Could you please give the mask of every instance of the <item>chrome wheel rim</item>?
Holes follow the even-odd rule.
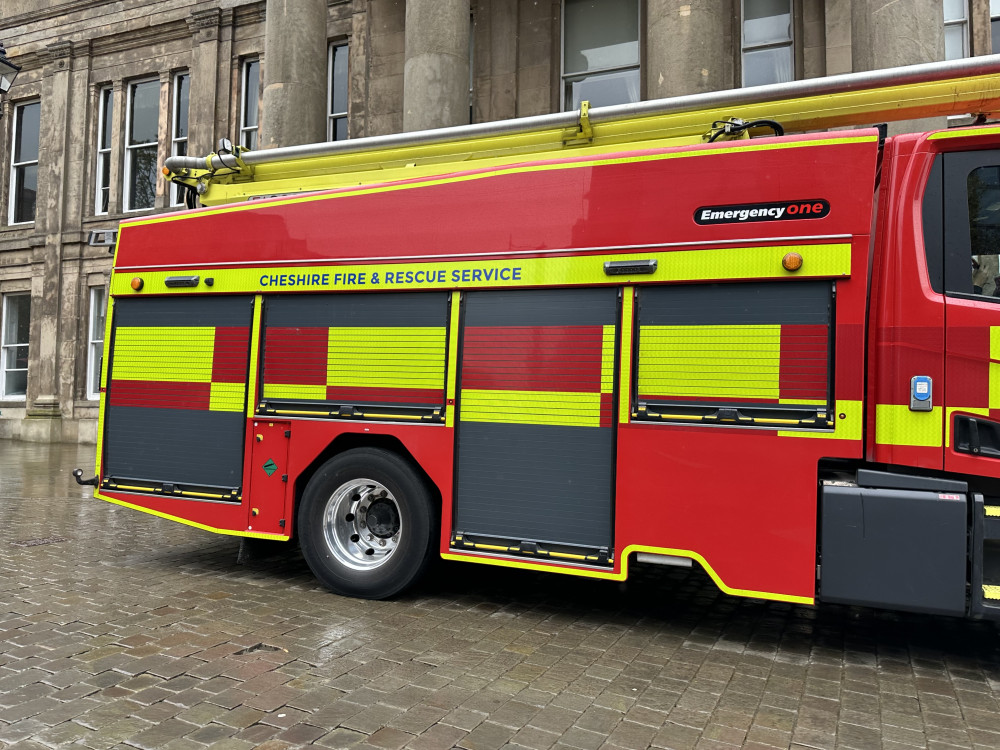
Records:
[[[343,484],[332,493],[326,505],[323,524],[325,541],[334,557],[344,566],[357,570],[370,570],[385,564],[396,550],[402,531],[402,524],[398,504],[394,496],[382,483],[366,478],[359,478]]]

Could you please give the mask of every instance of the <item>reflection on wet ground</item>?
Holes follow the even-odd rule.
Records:
[[[644,569],[625,585],[455,563],[440,563],[414,591],[393,601],[375,602],[337,597],[318,587],[293,545],[279,545],[245,565],[235,564],[240,542],[94,499],[69,474],[75,466],[92,473],[94,446],[32,444],[0,440],[0,747],[184,748],[213,747],[251,748],[274,740],[268,747],[493,748],[739,748],[1000,747],[1000,653],[993,624],[835,606],[812,608],[724,596],[700,571]]]

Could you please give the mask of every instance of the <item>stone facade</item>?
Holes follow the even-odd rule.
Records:
[[[353,137],[549,113],[563,108],[563,0],[69,0],[6,0],[0,29],[9,57],[23,67],[0,112],[0,297],[31,295],[26,394],[11,395],[0,382],[0,436],[39,441],[96,441],[97,401],[88,397],[88,378],[99,346],[90,340],[91,299],[102,299],[112,263],[108,248],[88,243],[93,231],[115,230],[119,221],[173,210],[169,186],[158,179],[151,209],[125,211],[127,98],[133,81],[158,81],[157,164],[171,154],[176,74],[190,75],[186,152],[198,156],[214,150],[218,137],[239,138],[244,62],[257,58],[262,74],[258,88],[260,147],[311,141],[326,134],[327,45],[347,44],[346,132]],[[805,78],[944,58],[944,33],[940,0],[790,0],[793,77]],[[639,0],[638,96],[645,99],[735,87],[742,83],[741,0]],[[41,103],[34,222],[11,222],[12,155],[17,107],[34,100]],[[970,0],[965,28],[969,55],[991,52],[989,0]],[[102,91],[111,88],[107,213],[98,214],[99,137]]]

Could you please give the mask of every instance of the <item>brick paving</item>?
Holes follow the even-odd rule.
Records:
[[[702,573],[654,568],[623,585],[441,562],[418,589],[392,602],[371,602],[337,597],[318,587],[296,551],[283,548],[237,566],[239,542],[87,498],[68,476],[70,468],[92,466],[92,448],[0,442],[0,748],[282,749],[291,747],[472,750],[640,748],[937,748],[1000,748],[1000,638],[991,624],[826,605],[817,609],[726,597]]]

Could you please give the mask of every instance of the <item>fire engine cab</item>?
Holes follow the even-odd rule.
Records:
[[[297,541],[316,577],[338,594],[388,598],[413,582],[432,558],[624,581],[635,564],[698,565],[727,593],[807,605],[818,600],[995,619],[1000,609],[1000,126],[985,124],[1000,108],[1000,57],[988,57],[463,127],[255,152],[225,145],[207,158],[171,157],[164,171],[189,194],[189,210],[122,223],[110,286],[96,477],[89,481],[100,499],[222,534]],[[980,114],[974,125],[887,137],[882,121]]]

